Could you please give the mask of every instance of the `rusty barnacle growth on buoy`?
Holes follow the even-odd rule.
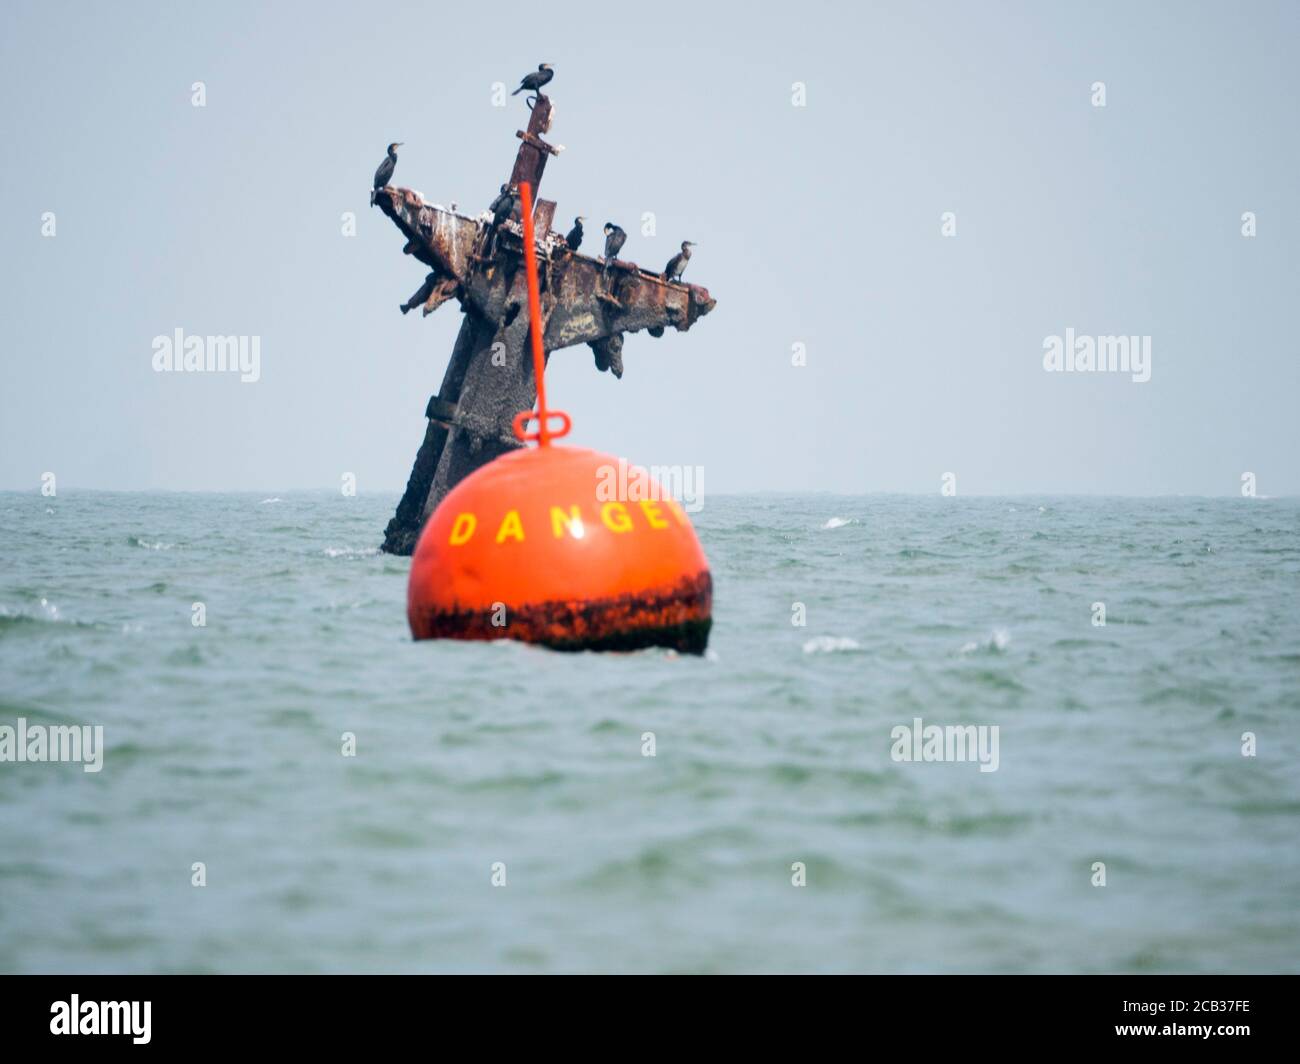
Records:
[[[386,186],[374,192],[374,203],[394,222],[406,241],[403,251],[429,268],[423,284],[400,307],[404,314],[420,307],[426,315],[455,298],[465,316],[439,391],[426,404],[427,429],[396,512],[385,531],[384,552],[411,555],[424,524],[440,502],[464,477],[493,459],[522,445],[511,429],[515,412],[531,408],[536,397],[533,369],[527,353],[528,322],[523,239],[518,200],[510,217],[492,234],[490,213],[471,216],[427,202],[413,190]],[[538,199],[534,211],[535,246],[539,264],[545,353],[585,343],[591,348],[597,368],[621,378],[624,334],[642,331],[661,337],[668,326],[683,332],[716,306],[705,287],[666,281],[662,275],[617,258],[607,266],[601,259],[568,250],[563,234],[553,231],[556,202]],[[520,142],[508,185],[528,183],[536,193],[548,160],[561,150],[544,140],[553,116],[549,97],[537,95],[527,130],[516,132]]]

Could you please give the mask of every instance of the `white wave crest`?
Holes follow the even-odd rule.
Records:
[[[960,648],[960,653],[964,655],[979,651],[1002,652],[1010,645],[1011,639],[1009,632],[1003,628],[996,628],[984,642],[969,641]]]
[[[371,557],[378,555],[380,551],[379,547],[357,548],[338,548],[330,547],[324,549],[322,553],[327,557],[336,558],[345,558],[349,559]]]
[[[860,649],[860,644],[855,640],[848,637],[818,636],[806,641],[803,645],[803,653],[808,654],[814,654],[853,651]]]

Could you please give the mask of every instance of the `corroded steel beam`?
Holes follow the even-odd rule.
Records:
[[[516,134],[522,142],[516,157],[509,184],[516,187],[523,182],[530,182],[535,200],[538,196],[540,185],[548,158],[563,150],[551,145],[541,137],[550,130],[553,108],[550,98],[539,94],[531,111],[528,130]],[[519,219],[519,208],[517,204],[513,217]]]
[[[548,351],[584,343],[593,343],[616,334],[668,327],[684,331],[717,305],[703,286],[670,282],[631,263],[615,259],[607,271],[602,261],[569,251],[562,237],[551,232],[537,245],[542,281],[544,345]],[[473,218],[425,202],[413,190],[385,188],[376,194],[376,202],[416,248],[410,253],[433,266],[438,282],[454,287],[463,305],[490,319],[501,320],[527,303],[523,284],[521,227],[514,221],[504,222],[493,260],[481,261],[475,257],[486,231],[487,217]]]

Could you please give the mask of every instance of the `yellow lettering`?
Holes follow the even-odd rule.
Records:
[[[452,546],[462,545],[471,538],[476,528],[476,516],[472,513],[465,512],[458,515],[451,530],[448,542]]]
[[[508,511],[503,519],[496,536],[496,543],[501,544],[508,538],[513,538],[519,542],[524,542],[524,533],[520,517],[517,511],[512,509]]]
[[[689,520],[681,507],[677,501],[671,497],[667,497],[664,501],[671,511],[679,524],[684,527],[689,527]]]
[[[646,517],[648,523],[652,529],[664,529],[668,527],[668,522],[663,518],[662,513],[654,501],[648,500],[640,500],[640,505]]]
[[[630,518],[624,505],[619,502],[606,502],[601,509],[601,521],[611,532],[620,533],[631,531],[633,526]]]
[[[556,538],[561,537],[567,529],[575,539],[582,539],[585,533],[579,509],[576,505],[571,507],[568,515],[559,507],[551,506],[551,514],[553,533]]]

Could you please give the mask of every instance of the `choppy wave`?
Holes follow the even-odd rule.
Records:
[[[150,540],[146,538],[138,536],[131,536],[128,541],[133,546],[156,551],[165,551],[173,549],[174,543],[157,540]]]
[[[811,638],[803,643],[803,654],[824,654],[860,650],[860,644],[852,638],[822,635]]]
[[[380,548],[375,546],[361,548],[337,547],[327,547],[321,552],[326,556],[332,558],[342,558],[349,559],[374,557],[381,554]]]
[[[971,641],[964,643],[960,649],[961,654],[970,654],[978,652],[986,652],[999,653],[1004,651],[1011,645],[1011,635],[1005,628],[995,628],[983,641]]]

